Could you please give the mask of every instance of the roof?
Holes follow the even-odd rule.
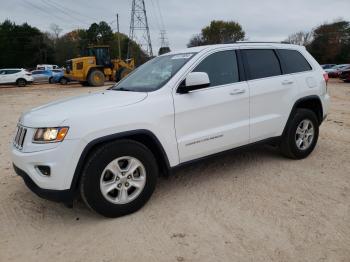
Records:
[[[230,46],[238,48],[241,47],[255,47],[253,46],[260,47],[266,47],[281,48],[285,48],[298,49],[305,48],[302,46],[284,43],[268,42],[251,42],[242,41],[238,42],[225,44],[221,44],[209,45],[193,47],[174,51],[171,52],[166,54],[167,55],[179,54],[184,53],[198,53],[205,50],[210,50],[219,48],[224,47],[228,47]]]

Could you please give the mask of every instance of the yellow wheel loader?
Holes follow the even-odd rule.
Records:
[[[72,81],[80,81],[83,85],[92,86],[103,86],[105,81],[114,81],[118,82],[130,73],[135,68],[135,64],[134,59],[130,59],[126,61],[119,59],[110,59],[110,50],[109,46],[91,46],[86,50],[87,56],[71,59],[66,62],[66,68],[64,77]]]

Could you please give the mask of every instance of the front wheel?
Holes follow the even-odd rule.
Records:
[[[158,167],[155,159],[151,151],[142,144],[131,140],[122,140],[109,143],[96,150],[92,155],[85,166],[80,184],[80,193],[85,203],[92,209],[103,216],[113,218],[129,214],[135,212],[145,205],[151,196],[155,188],[158,175]]]
[[[288,123],[282,139],[280,147],[283,154],[287,157],[294,159],[301,159],[305,158],[311,154],[315,147],[317,143],[319,134],[319,124],[316,116],[314,112],[310,110],[304,109],[297,109],[291,120]]]

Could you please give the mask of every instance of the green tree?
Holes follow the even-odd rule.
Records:
[[[21,25],[17,25],[7,20],[0,24],[0,68],[9,67],[15,67],[34,68],[37,64],[46,63],[64,65],[67,60],[84,55],[87,47],[92,44],[103,45],[109,45],[111,49],[111,58],[118,58],[118,33],[114,33],[110,27],[106,22],[94,23],[87,30],[83,29],[77,29],[60,36],[61,31],[59,26],[55,26],[54,34],[40,32],[42,31],[25,23]],[[149,59],[147,55],[141,49],[137,43],[131,42],[132,51],[132,56],[135,60],[137,65],[141,64]],[[122,59],[126,59],[127,55],[129,39],[126,35],[120,33],[121,41],[121,53]]]
[[[313,56],[317,59],[319,63],[350,63],[350,23],[347,21],[338,21],[328,24],[324,24],[318,27],[314,31],[313,40],[308,47],[308,49]]]
[[[244,40],[245,36],[245,33],[240,24],[234,21],[230,21],[214,20],[207,26],[201,30],[201,34],[193,36],[188,43],[188,47],[204,45],[211,44],[220,44],[230,42],[234,42]]]
[[[30,26],[26,23],[21,25],[17,25],[8,20],[7,20],[0,24],[0,67],[21,67],[28,68],[33,67],[37,64],[42,63],[50,63],[54,62],[53,47],[52,41],[43,33],[39,29]]]
[[[108,44],[112,41],[114,37],[113,32],[111,28],[106,22],[102,21],[99,24],[95,23],[92,24],[86,32],[87,39],[90,45],[91,44]]]

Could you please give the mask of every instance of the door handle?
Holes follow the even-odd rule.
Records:
[[[235,89],[229,94],[232,95],[236,95],[243,94],[247,91],[244,89]]]
[[[292,80],[284,80],[283,82],[282,80],[282,85],[289,85],[294,83],[294,81]]]

